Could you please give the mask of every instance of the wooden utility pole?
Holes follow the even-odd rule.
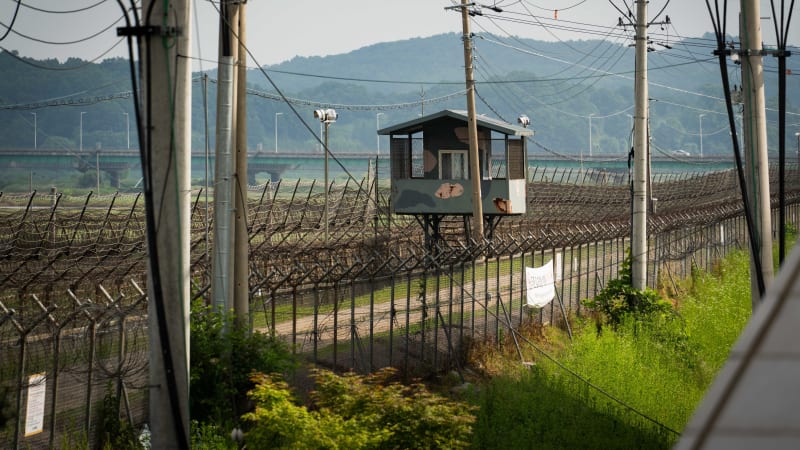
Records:
[[[246,0],[241,0],[233,7],[238,11],[233,16],[236,21],[237,51],[236,59],[237,65],[236,87],[235,140],[235,151],[236,171],[234,196],[235,200],[234,227],[234,299],[233,304],[236,322],[243,326],[249,324],[249,239],[247,227],[248,206],[247,201],[247,194],[248,182],[247,171],[248,163],[247,159],[246,80],[247,62],[246,41]]]
[[[468,4],[467,0],[461,0],[461,11],[462,17],[464,56],[465,66],[469,145],[469,170],[472,188],[473,218],[472,238],[477,242],[482,242],[484,237],[483,222],[483,214],[481,188],[480,164],[478,143],[475,98],[475,83],[473,73],[472,38],[470,31]]]
[[[143,132],[146,141],[145,148],[149,180],[148,235],[149,260],[148,283],[148,314],[150,345],[149,420],[152,432],[152,447],[162,449],[189,449],[189,413],[188,402],[189,368],[188,350],[189,336],[190,224],[191,88],[190,1],[182,0],[170,1],[166,11],[164,1],[148,0],[142,9],[148,11],[146,27],[135,32],[144,32],[146,45],[143,78],[145,111]]]
[[[762,38],[760,24],[760,8],[758,0],[741,0],[741,49],[743,104],[745,171],[748,187],[748,194],[753,210],[756,235],[760,241],[758,246],[758,254],[753,254],[750,258],[759,258],[764,286],[768,286],[773,277],[771,207],[769,180],[768,153],[766,128]],[[755,273],[755,265],[751,263],[753,270],[751,276],[753,310],[761,300]]]
[[[648,259],[647,218],[648,169],[649,153],[648,139],[649,97],[647,71],[647,29],[648,25],[647,12],[647,0],[637,0],[636,4],[635,45],[635,102],[634,125],[634,157],[631,252],[632,258],[632,286],[636,289],[644,289],[647,284],[647,263]]]

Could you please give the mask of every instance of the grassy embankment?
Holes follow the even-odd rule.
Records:
[[[480,407],[473,434],[475,448],[668,448],[674,443],[726,358],[731,347],[750,316],[749,264],[746,254],[738,253],[729,257],[711,274],[698,273],[684,284],[685,291],[671,298],[679,314],[652,320],[627,320],[617,327],[603,326],[600,332],[593,318],[576,319],[575,338],[571,343],[560,330],[549,327],[525,337],[521,343],[524,359],[533,362],[532,366],[522,365],[513,344],[503,351],[488,350],[477,355],[476,363],[488,377],[470,395],[470,401]]]

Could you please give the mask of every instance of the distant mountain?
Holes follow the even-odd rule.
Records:
[[[311,151],[317,147],[318,125],[311,112],[322,106],[336,106],[341,118],[331,129],[331,147],[336,151],[374,151],[378,145],[375,129],[445,108],[465,109],[463,46],[460,33],[447,34],[375,44],[345,54],[322,57],[299,57],[264,69],[276,85],[292,102],[293,109],[279,98],[275,89],[258,69],[248,72],[248,83],[253,92],[248,101],[248,142],[252,150],[275,151],[277,123],[279,151]],[[562,42],[549,42],[478,35],[474,40],[479,113],[513,121],[521,112],[530,116],[536,135],[531,149],[576,155],[589,152],[590,133],[594,156],[625,154],[629,150],[634,97],[634,52],[628,41],[585,40]],[[34,113],[36,112],[38,147],[77,148],[81,137],[85,148],[122,148],[126,146],[126,120],[133,120],[130,98],[115,98],[113,94],[130,90],[127,62],[118,59],[92,64],[81,61],[37,61],[3,52],[0,57],[0,148],[32,146]],[[648,59],[652,134],[655,152],[699,152],[701,119],[705,154],[731,152],[718,63],[712,54],[715,43],[707,36],[676,41],[654,41]],[[203,86],[198,75],[193,84],[193,144],[196,149],[204,148]],[[800,108],[800,78],[794,75],[788,79],[790,126],[798,127]],[[776,58],[764,58],[768,107],[777,108]],[[213,128],[216,84],[208,85],[209,105],[208,122]],[[776,147],[777,114],[769,111],[770,147]],[[740,85],[739,66],[728,66],[732,84]],[[790,131],[787,141],[794,146],[794,131]],[[209,145],[214,146],[214,133],[211,129]],[[84,64],[79,70],[63,69]],[[389,148],[385,139],[380,148]]]

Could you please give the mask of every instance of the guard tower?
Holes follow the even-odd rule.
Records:
[[[378,135],[390,135],[391,197],[391,209],[395,214],[414,215],[424,228],[426,241],[429,245],[440,239],[439,224],[445,216],[463,216],[466,230],[469,234],[469,219],[473,213],[469,160],[468,115],[466,111],[443,110],[436,113],[378,130]],[[525,138],[534,134],[532,130],[483,116],[477,116],[481,195],[486,234],[490,239],[497,222],[504,216],[525,214],[526,208],[527,147]],[[529,122],[526,117],[519,122],[525,125]]]

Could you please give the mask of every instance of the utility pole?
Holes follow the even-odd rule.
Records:
[[[741,40],[742,83],[744,108],[744,146],[746,173],[750,203],[754,208],[755,234],[759,240],[758,251],[752,258],[760,258],[762,276],[765,288],[773,278],[771,208],[766,128],[762,40],[760,21],[760,9],[758,0],[741,0],[741,24],[740,28]],[[753,310],[761,300],[754,272],[751,279]]]
[[[152,432],[152,447],[162,449],[189,449],[189,414],[188,401],[189,367],[188,349],[189,339],[190,224],[191,90],[191,6],[188,0],[169,1],[169,10],[164,9],[165,1],[149,0],[142,7],[150,21],[139,27],[118,30],[131,34],[142,33],[146,48],[143,73],[145,123],[141,129],[144,133],[146,158],[149,182],[148,233],[149,264],[148,269],[148,316],[150,345],[149,420]],[[171,45],[164,45],[164,39],[169,39]]]
[[[239,326],[249,325],[249,243],[247,225],[248,206],[247,201],[247,150],[246,89],[247,54],[246,49],[246,0],[240,0],[233,6],[237,11],[234,17],[238,26],[235,31],[238,38],[236,89],[236,118],[234,122],[236,127],[236,175],[234,236],[234,305],[235,320]]]
[[[636,0],[635,47],[635,97],[633,199],[632,210],[632,237],[631,241],[632,271],[632,286],[636,289],[645,289],[647,282],[647,254],[648,250],[647,227],[647,199],[648,185],[647,172],[649,157],[648,135],[649,97],[647,70],[647,30],[648,26],[647,11],[648,0]]]
[[[473,218],[472,238],[478,243],[482,242],[484,237],[480,170],[475,99],[475,83],[473,73],[472,38],[470,31],[468,4],[467,0],[461,0],[460,6],[462,17],[464,57],[465,65],[469,146],[469,170],[472,188]]]
[[[647,13],[648,0],[636,0],[636,22],[631,23],[627,17],[619,19],[619,26],[633,26],[635,30],[635,111],[632,119],[634,131],[634,158],[632,216],[631,257],[632,287],[641,290],[647,287],[648,242],[647,229],[647,217],[650,194],[650,147],[649,118],[650,114],[647,59],[648,45],[647,28],[653,23],[662,25],[671,23],[668,15],[663,22],[648,22]]]
[[[232,308],[233,288],[233,253],[232,249],[234,236],[232,211],[233,205],[233,176],[234,164],[232,151],[233,147],[234,75],[234,67],[233,44],[228,25],[231,21],[230,12],[230,3],[226,1],[220,5],[221,9],[218,78],[215,164],[214,197],[214,231],[212,293],[213,303],[217,311],[226,312]]]

